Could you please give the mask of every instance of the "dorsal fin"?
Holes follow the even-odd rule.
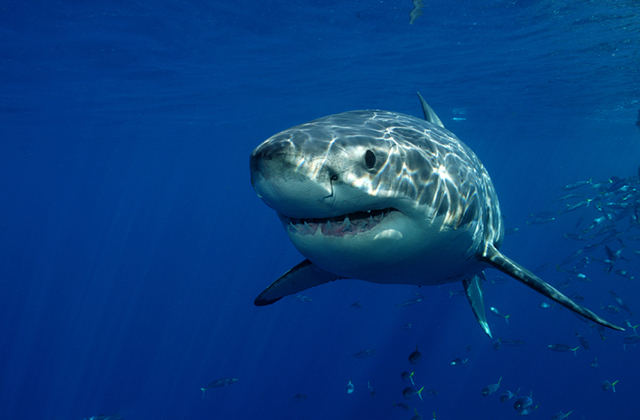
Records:
[[[440,127],[444,128],[443,124],[439,118],[435,113],[432,108],[428,105],[422,96],[418,91],[417,93],[421,103],[425,119],[426,120]]]

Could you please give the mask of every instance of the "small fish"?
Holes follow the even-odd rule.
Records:
[[[562,262],[561,261],[560,265],[565,265],[573,261],[578,258],[585,252],[584,249],[580,249],[578,250],[568,257]]]
[[[418,350],[418,346],[416,346],[416,350],[409,355],[408,358],[409,362],[412,364],[416,364],[420,361],[421,357],[421,353]]]
[[[640,335],[632,335],[624,337],[623,342],[625,344],[634,344],[640,341]]]
[[[430,389],[425,391],[426,392],[433,395],[438,395],[439,392],[438,391],[433,389]]]
[[[205,391],[212,388],[225,387],[234,383],[238,381],[238,379],[234,378],[222,378],[212,382],[204,388],[201,388],[201,389],[203,393],[203,399],[204,397]]]
[[[587,265],[588,265],[591,259],[589,256],[586,256],[584,257],[578,261],[574,267],[574,269],[578,270],[585,267]]]
[[[604,261],[609,263],[609,267],[604,271],[608,273],[613,269],[614,265],[621,256],[622,254],[623,247],[614,252],[609,247],[605,245],[604,247],[608,257],[608,261],[606,260]]]
[[[351,381],[350,379],[347,385],[347,394],[352,394],[354,391],[354,386]]]
[[[362,304],[360,302],[356,302],[350,305],[350,307],[354,309],[358,309],[362,307]]]
[[[590,349],[589,348],[589,344],[586,338],[580,334],[576,331],[575,330],[575,334],[580,342],[581,346],[586,350]]]
[[[395,306],[397,307],[403,307],[413,305],[422,301],[422,300],[426,297],[422,295],[418,295],[419,297],[415,299],[409,300],[406,301],[398,305]]]
[[[412,326],[410,323],[406,323],[408,324],[404,324],[401,328],[403,328],[401,329],[407,331],[411,330]]]
[[[510,339],[506,340],[501,340],[501,343],[507,346],[516,347],[518,347],[523,345],[526,343],[522,340],[513,339]]]
[[[585,194],[579,193],[572,193],[561,196],[555,199],[555,201],[563,201],[569,199],[577,198],[581,198],[585,196]]]
[[[453,366],[461,365],[465,364],[468,360],[468,358],[463,360],[459,358],[457,358],[453,360],[449,363]]]
[[[410,12],[410,25],[412,25],[417,18],[423,14],[422,8],[424,7],[423,1],[421,0],[413,0],[413,4],[414,6],[412,10]]]
[[[361,359],[370,357],[374,355],[375,354],[375,350],[371,349],[365,349],[367,350],[362,350],[356,353],[354,353],[354,357]]]
[[[581,346],[578,346],[574,348],[570,348],[568,345],[560,343],[556,343],[558,344],[551,344],[547,346],[550,349],[557,352],[566,352],[570,351],[574,352],[574,355],[577,356],[576,350]]]
[[[509,279],[507,277],[496,275],[492,280],[493,283],[498,284],[504,284],[508,283]]]
[[[573,316],[577,319],[582,322],[586,324],[586,325],[593,326],[593,325],[590,321],[583,317],[577,314]]]
[[[409,372],[404,371],[401,373],[401,377],[404,382],[411,382],[414,386],[415,384],[413,380],[413,376],[415,372],[407,373]]]
[[[614,225],[611,225],[603,227],[600,231],[599,231],[596,233],[591,237],[592,239],[599,236],[612,232],[614,232],[614,235],[617,235],[616,226]]]
[[[592,244],[584,247],[583,250],[585,252],[591,252],[598,248],[601,245],[597,244]]]
[[[605,340],[605,333],[603,325],[602,328],[599,324],[595,326],[597,327],[596,328],[601,339],[601,340]]]
[[[620,309],[617,307],[612,305],[602,306],[601,304],[601,309],[602,309],[611,314],[614,315],[618,313],[619,313]]]
[[[423,420],[423,417],[422,416],[418,414],[417,409],[414,408],[415,416],[412,417],[411,420]]]
[[[533,273],[538,274],[547,269],[554,264],[550,263],[547,263],[539,266],[532,271]]]
[[[623,300],[622,298],[612,291],[610,291],[610,293],[613,299],[618,306],[622,309],[626,311],[630,314],[630,316],[634,314],[630,311],[630,310],[627,305]],[[615,270],[618,275],[618,271],[622,271],[620,270]]]
[[[493,393],[499,388],[502,377],[500,377],[498,382],[494,384],[489,385],[482,390],[481,392],[483,396],[487,396]]]
[[[307,395],[303,394],[297,394],[293,397],[296,402],[301,402],[307,399]]]
[[[614,271],[614,273],[629,280],[633,280],[634,276],[631,276],[626,270],[618,269]]]
[[[544,211],[534,214],[530,214],[530,217],[533,218],[545,218],[552,217],[557,214],[556,212],[552,211]]]
[[[587,199],[571,205],[567,205],[567,207],[559,213],[564,214],[573,211],[585,206],[588,207],[590,202],[593,200],[591,199]]]
[[[304,295],[296,295],[295,298],[296,298],[303,302],[308,302],[312,301],[312,298],[309,297]]]
[[[410,407],[408,404],[404,403],[396,403],[392,401],[393,406],[394,408],[397,407],[401,408],[404,411],[410,411]]]
[[[368,391],[372,398],[373,397],[374,397],[376,392],[374,388],[371,386],[369,380],[367,384]]]
[[[580,302],[584,301],[584,297],[580,295],[576,292],[577,293],[572,293],[572,294],[567,297],[569,297],[576,302]]]
[[[494,350],[498,350],[500,347],[502,343],[500,338],[497,339],[497,340],[492,343],[492,348],[493,346]]]
[[[585,274],[578,272],[573,272],[572,275],[576,280],[583,282],[589,282],[592,280],[585,275]]]
[[[549,223],[555,220],[555,217],[550,217],[546,218],[536,218],[530,221],[527,221],[527,224],[534,225],[539,225]]]
[[[505,235],[511,235],[519,231],[519,228],[507,228],[509,229],[505,229]]]
[[[565,414],[561,411],[557,413],[552,416],[551,420],[562,420],[568,417],[572,412],[572,410]]]
[[[562,191],[567,191],[571,190],[576,189],[585,185],[593,185],[591,179],[587,181],[577,181],[573,183],[568,184],[561,188]]]
[[[591,362],[590,367],[593,368],[597,368],[599,365],[597,359],[597,358],[596,356],[593,362]]]
[[[584,231],[581,232],[586,233],[605,222],[607,219],[607,217],[605,216],[601,216],[603,217],[596,218],[589,227]]]
[[[627,186],[629,186],[628,179],[624,178],[612,177],[610,180],[611,184],[606,190],[607,193],[617,191],[621,191],[619,190],[625,191]]]
[[[402,392],[403,397],[408,400],[412,398],[413,396],[417,394],[422,401],[423,399],[421,394],[424,388],[424,386],[417,391],[414,388],[410,387],[406,387]]]
[[[615,391],[616,393],[615,386],[619,381],[619,380],[614,381],[616,382],[611,383],[610,381],[606,380],[602,382],[601,386],[604,391],[608,391],[606,390],[611,389],[612,389],[614,393]]]
[[[530,406],[517,411],[517,414],[521,416],[525,416],[528,415],[537,410],[540,404],[539,404],[534,407]]]
[[[502,317],[504,318],[507,324],[508,324],[508,318],[511,316],[509,315],[505,315],[501,313],[500,312],[497,308],[493,307],[490,307],[490,312],[497,316]]]
[[[517,398],[514,404],[514,410],[519,411],[528,407],[532,405],[533,404],[532,395],[528,396],[521,396]]]
[[[604,245],[619,239],[620,233],[616,232],[618,231],[615,231],[611,232],[607,235],[595,245],[598,246]]]
[[[636,329],[640,324],[633,326],[629,320],[628,319],[624,321],[625,326],[629,328],[633,329],[634,333],[635,336],[637,334]]]
[[[505,402],[510,400],[516,396],[520,390],[520,387],[515,393],[508,390],[501,394],[500,396],[500,400],[501,402]]]
[[[587,239],[579,235],[570,233],[567,233],[562,236],[566,239],[569,239],[579,241],[586,241]]]
[[[592,184],[592,189],[605,190],[611,185],[611,182],[608,180],[603,182]]]
[[[548,309],[553,307],[553,305],[548,303],[549,302],[543,302],[539,304],[539,307],[543,309]]]

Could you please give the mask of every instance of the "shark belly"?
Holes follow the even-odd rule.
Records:
[[[295,228],[285,225],[289,237],[294,246],[308,259],[319,267],[340,277],[357,279],[382,284],[435,285],[458,281],[472,273],[480,272],[485,266],[474,257],[477,253],[478,241],[475,242],[470,229],[451,229],[443,230],[437,227],[438,223],[430,223],[423,226],[417,225],[401,217],[391,215],[374,228],[369,231],[352,235],[338,235],[324,234],[322,228],[315,229],[313,233],[302,234]]]

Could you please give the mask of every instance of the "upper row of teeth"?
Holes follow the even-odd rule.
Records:
[[[348,215],[346,215],[343,220],[340,224],[350,227],[353,226],[351,222]],[[288,224],[292,226],[300,223],[300,219],[296,219],[288,218]],[[369,214],[369,218],[366,220],[370,223],[375,222],[374,216],[370,215]],[[309,227],[308,221],[304,220],[302,222],[305,226]],[[326,223],[330,226],[332,222],[329,218]],[[384,216],[383,212],[375,217],[379,217]],[[366,212],[371,213],[371,209]],[[333,223],[339,223],[334,220]],[[359,219],[362,220],[364,219]]]

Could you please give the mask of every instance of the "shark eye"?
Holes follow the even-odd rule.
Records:
[[[375,155],[371,150],[367,150],[365,154],[365,163],[368,169],[373,169],[376,163],[376,159]]]

